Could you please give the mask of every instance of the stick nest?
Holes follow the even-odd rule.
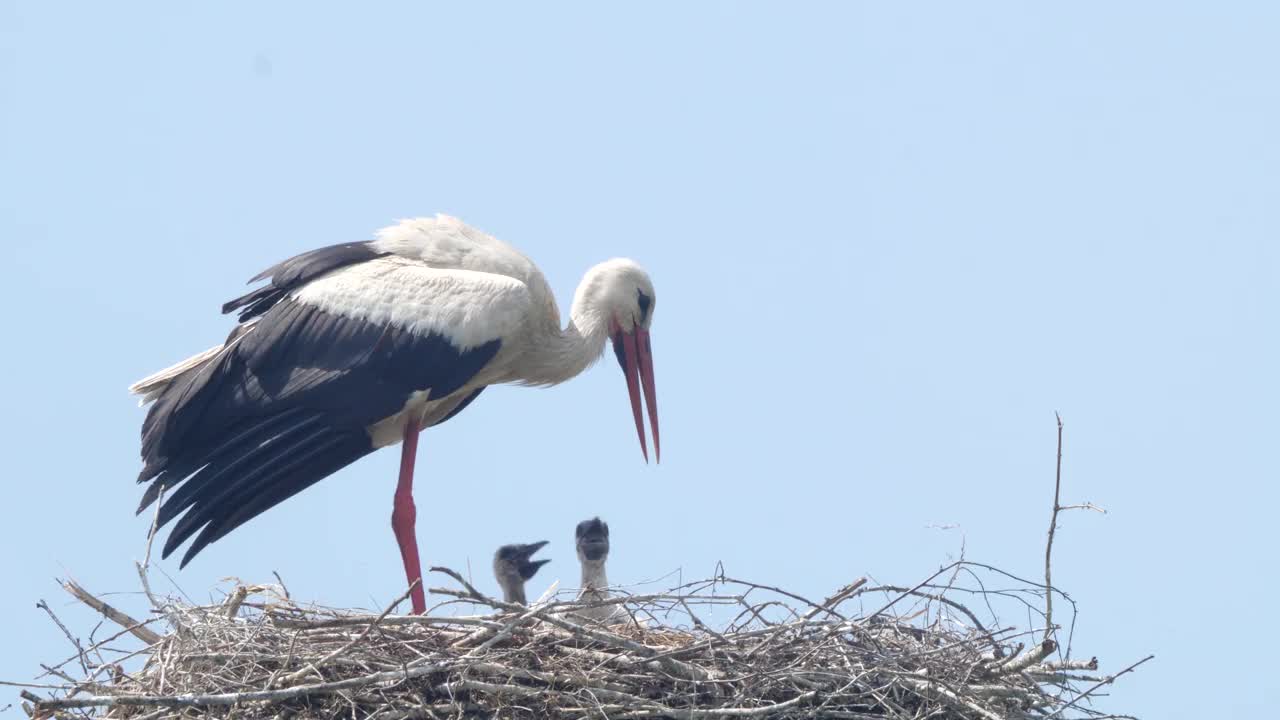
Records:
[[[1070,660],[1070,629],[1003,626],[997,611],[1042,624],[1045,587],[986,566],[960,560],[913,587],[878,585],[861,578],[818,603],[774,587],[719,576],[660,593],[626,595],[619,590],[609,601],[585,604],[551,591],[528,608],[487,598],[451,570],[432,568],[452,578],[451,586],[430,591],[444,600],[424,617],[394,614],[395,604],[380,615],[296,604],[280,586],[237,586],[216,604],[195,605],[146,593],[155,605],[148,620],[136,621],[68,582],[67,589],[126,630],[100,641],[81,642],[68,631],[77,653],[60,665],[45,668],[54,685],[41,685],[43,696],[24,689],[24,707],[33,717],[188,718],[566,718],[1003,718],[1112,717],[1090,706],[1098,691],[1118,676],[1097,676],[1097,660]],[[119,647],[128,633],[144,641],[141,650]],[[587,617],[613,613],[605,622]]]

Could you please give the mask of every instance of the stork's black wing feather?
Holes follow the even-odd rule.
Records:
[[[214,361],[168,388],[154,403],[143,425],[144,469],[138,481],[154,483],[144,495],[142,508],[154,500],[161,485],[169,492],[159,512],[159,525],[165,525],[184,512],[164,545],[165,557],[195,534],[183,565],[206,546],[257,515],[374,450],[366,427],[398,412],[412,392],[429,390],[431,400],[458,391],[496,355],[499,339],[462,351],[441,334],[422,334],[325,311],[292,298],[279,299]],[[476,390],[462,402],[474,400]]]
[[[386,253],[376,249],[371,241],[361,241],[334,245],[310,251],[285,260],[263,271],[249,281],[251,283],[270,278],[268,284],[224,304],[221,310],[224,314],[239,310],[239,321],[243,322],[263,314],[272,308],[290,292],[328,272],[344,267],[383,257]]]

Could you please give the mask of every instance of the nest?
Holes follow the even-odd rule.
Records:
[[[197,717],[280,718],[721,718],[1009,718],[1112,717],[1092,707],[1097,692],[1141,662],[1108,677],[1096,674],[1097,660],[1070,660],[1070,628],[1057,628],[1046,615],[1045,595],[1058,592],[984,565],[960,560],[912,587],[878,585],[861,578],[820,602],[784,590],[719,575],[659,593],[624,595],[585,605],[552,590],[526,608],[483,596],[452,570],[432,568],[452,579],[450,586],[430,590],[443,601],[423,617],[394,614],[404,597],[380,614],[298,605],[281,586],[237,586],[216,604],[198,605],[152,596],[152,617],[138,622],[69,582],[66,588],[125,630],[87,646],[76,639],[76,655],[46,672],[60,684],[42,685],[44,696],[25,690],[23,707],[34,717],[186,718]],[[1001,625],[1000,613],[1034,621],[1038,628]],[[120,638],[130,633],[145,644],[141,649],[119,648]]]

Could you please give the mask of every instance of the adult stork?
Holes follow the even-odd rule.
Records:
[[[562,330],[553,293],[535,265],[516,249],[456,219],[441,215],[404,221],[377,232],[374,240],[329,246],[286,259],[250,280],[267,284],[223,305],[223,313],[239,311],[239,322],[224,343],[136,383],[130,389],[152,404],[143,423],[140,483],[149,482],[139,513],[165,491],[157,528],[179,517],[162,549],[165,557],[194,536],[182,560],[183,567],[203,549],[254,517],[376,449],[403,441],[391,522],[412,591],[414,613],[425,612],[412,487],[419,430],[450,420],[493,383],[552,386],[575,376],[597,361],[609,339],[623,370],[642,452],[648,461],[640,397],[644,393],[655,451],[661,453],[649,329],[657,300],[649,277],[635,261],[615,258],[590,268],[577,288],[568,323]]]

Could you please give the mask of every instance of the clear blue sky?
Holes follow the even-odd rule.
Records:
[[[966,542],[968,555],[1032,577],[1040,572],[1053,471],[1053,410],[1067,419],[1066,497],[1106,505],[1110,515],[1069,515],[1059,536],[1055,577],[1082,605],[1076,647],[1114,671],[1150,652],[1158,658],[1116,686],[1112,708],[1154,717],[1263,716],[1277,631],[1266,617],[1274,593],[1277,407],[1280,197],[1280,11],[1274,3],[1138,3],[749,4],[445,8],[413,2],[337,10],[306,4],[51,3],[0,1],[0,212],[5,382],[0,679],[21,679],[68,648],[33,603],[42,596],[87,630],[52,579],[70,573],[94,591],[133,591],[147,522],[134,516],[140,411],[124,389],[134,379],[220,340],[231,324],[217,309],[265,265],[311,247],[364,238],[396,218],[447,211],[514,244],[537,260],[566,308],[582,271],[611,255],[633,256],[648,267],[659,291],[654,336],[665,462],[645,467],[635,443],[622,376],[610,361],[558,389],[498,388],[422,442],[418,531],[428,562],[471,568],[487,588],[490,553],[501,542],[551,539],[544,579],[575,583],[572,525],[598,512],[614,529],[614,581],[709,574],[720,560],[734,573],[820,595],[865,572],[899,584],[922,579]],[[299,598],[378,608],[401,591],[402,573],[388,523],[397,453],[384,451],[359,463],[217,543],[177,578],[189,593],[207,597],[227,575],[262,582],[278,569]]]

